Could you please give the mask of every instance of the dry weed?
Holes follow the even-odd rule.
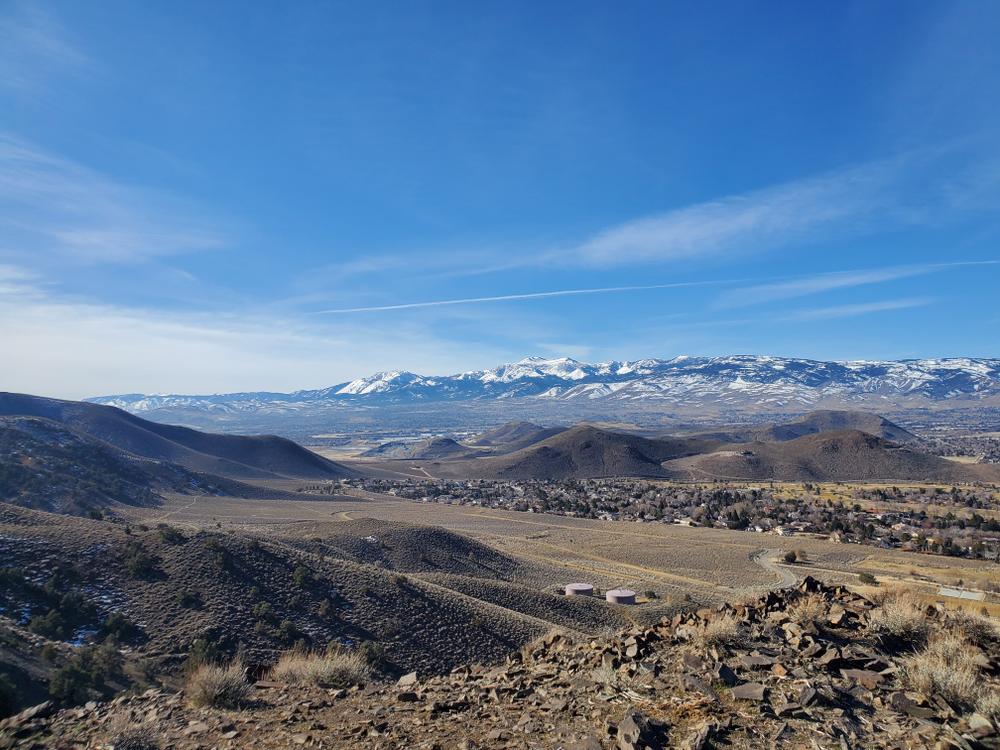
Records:
[[[356,652],[335,650],[323,654],[298,652],[291,652],[283,654],[271,670],[271,677],[275,680],[298,685],[315,685],[338,688],[365,684],[372,677],[372,670],[362,655]]]
[[[1000,692],[996,691],[991,691],[982,696],[976,704],[976,710],[985,716],[996,722],[1000,721]]]
[[[157,733],[150,723],[133,721],[130,717],[120,716],[113,720],[110,730],[107,745],[115,750],[160,750],[161,746]]]
[[[911,685],[917,690],[927,695],[938,694],[950,703],[960,706],[973,706],[980,691],[980,670],[974,659],[977,649],[961,633],[936,633],[921,651],[903,660],[903,669]]]
[[[694,637],[695,642],[704,648],[712,646],[733,646],[742,643],[744,638],[740,621],[734,616],[730,614],[725,614],[709,621],[697,631]]]
[[[827,612],[827,604],[823,597],[814,593],[796,599],[787,609],[787,613],[791,620],[797,624],[804,625],[811,623],[815,623],[817,627],[822,627],[822,620]]]
[[[925,609],[918,598],[906,592],[893,591],[881,596],[879,606],[870,612],[867,628],[870,634],[879,639],[893,638],[908,644],[916,646],[923,644],[928,638],[931,628]]]
[[[982,646],[994,640],[1000,639],[1000,633],[995,622],[989,617],[960,609],[946,613],[946,624],[962,633],[967,639],[978,646]]]
[[[237,661],[227,666],[208,664],[201,665],[190,675],[185,686],[185,692],[190,702],[197,707],[235,708],[246,702],[251,694],[251,687],[246,681],[242,664]]]

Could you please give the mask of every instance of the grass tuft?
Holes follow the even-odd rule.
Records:
[[[107,743],[114,750],[160,750],[161,746],[157,733],[151,725],[147,723],[133,721],[129,718],[119,716],[112,723]]]
[[[978,646],[984,646],[992,641],[1000,639],[1000,633],[995,622],[989,617],[964,610],[955,610],[947,613],[945,620],[947,626],[953,628],[964,635],[969,641]]]
[[[787,609],[787,613],[792,622],[802,625],[813,623],[819,628],[823,624],[822,619],[827,612],[826,602],[822,596],[814,593],[796,599]]]
[[[730,614],[725,614],[709,621],[697,631],[694,637],[695,642],[705,648],[712,646],[733,646],[743,643],[745,639],[742,630],[740,621],[734,616]]]
[[[251,693],[251,687],[246,681],[242,664],[237,661],[225,666],[210,664],[202,664],[189,676],[185,688],[185,692],[190,702],[197,707],[236,708],[248,701]]]
[[[953,705],[965,707],[973,706],[981,692],[980,670],[974,659],[977,649],[962,634],[951,632],[942,632],[934,635],[920,652],[903,659],[903,669],[911,685],[917,690],[928,695],[937,694]]]
[[[273,680],[299,685],[318,685],[328,687],[347,687],[353,685],[363,685],[371,679],[372,671],[362,654],[351,651],[333,651],[322,654],[294,651],[283,654],[271,670],[271,676]]]
[[[894,639],[911,646],[919,646],[926,642],[931,629],[925,609],[920,600],[911,594],[896,591],[888,593],[882,597],[879,606],[870,612],[867,628],[870,634],[879,640]]]

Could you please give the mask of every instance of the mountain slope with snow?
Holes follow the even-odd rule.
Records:
[[[137,413],[180,409],[222,414],[247,412],[266,413],[296,412],[319,407],[513,399],[531,399],[547,402],[597,402],[696,406],[701,403],[737,408],[748,406],[800,411],[822,404],[860,405],[867,404],[928,403],[955,400],[974,403],[1000,397],[1000,359],[955,358],[888,361],[865,360],[836,362],[766,356],[736,355],[717,357],[682,357],[588,364],[568,358],[547,359],[532,357],[490,369],[445,376],[424,376],[404,371],[384,372],[317,390],[304,390],[286,394],[264,392],[198,396],[129,394],[88,399]]]

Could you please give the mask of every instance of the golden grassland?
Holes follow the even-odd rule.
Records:
[[[775,535],[638,522],[610,522],[455,505],[413,502],[366,493],[368,499],[344,496],[296,501],[241,500],[232,498],[172,496],[161,508],[128,510],[135,520],[150,523],[163,521],[190,528],[247,529],[266,534],[320,537],[334,533],[338,523],[364,518],[443,527],[485,543],[523,563],[522,585],[550,591],[570,581],[585,580],[603,589],[624,585],[641,593],[655,591],[660,601],[686,599],[701,602],[732,600],[788,582],[784,578],[810,575],[832,582],[857,586],[859,573],[873,573],[882,585],[912,589],[927,600],[1000,615],[1000,600],[990,593],[984,603],[950,599],[936,595],[938,585],[955,585],[960,579],[967,588],[986,590],[1000,588],[1000,566],[996,563],[880,549],[864,545],[840,544],[804,535],[785,537]],[[787,566],[780,559],[789,550],[804,551],[807,563]]]

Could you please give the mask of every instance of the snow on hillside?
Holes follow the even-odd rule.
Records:
[[[89,399],[135,412],[175,409],[236,412],[297,409],[311,404],[392,403],[523,398],[560,401],[589,400],[689,404],[710,401],[734,405],[751,404],[779,407],[804,407],[832,399],[846,403],[882,398],[914,397],[931,401],[959,398],[976,399],[1000,395],[1000,359],[959,358],[889,361],[864,360],[837,362],[750,355],[715,357],[682,357],[588,364],[573,359],[530,357],[491,369],[446,376],[424,376],[404,371],[384,372],[318,390],[290,393],[245,393],[204,396],[130,394]]]

